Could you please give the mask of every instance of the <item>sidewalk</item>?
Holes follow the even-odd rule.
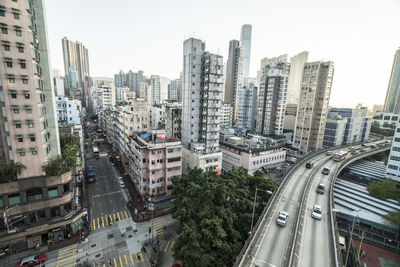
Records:
[[[36,255],[49,252],[48,251],[48,247],[47,246],[43,246],[38,249],[39,250],[34,249],[30,249],[22,251],[18,253],[12,254],[0,259],[0,266],[4,266],[12,264],[14,264],[21,259],[29,256]]]

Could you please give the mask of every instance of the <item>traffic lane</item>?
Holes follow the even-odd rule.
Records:
[[[253,263],[257,265],[271,264],[276,266],[280,266],[284,259],[284,254],[288,245],[289,239],[291,232],[295,226],[296,220],[295,214],[296,214],[299,207],[302,195],[302,188],[304,188],[306,181],[314,170],[305,168],[305,163],[303,163],[288,182],[278,203],[275,209],[272,210],[271,219],[268,224],[266,229],[263,229],[263,233],[268,237],[265,242],[261,241],[260,245]],[[289,214],[289,218],[286,226],[283,227],[276,224],[276,220],[279,211],[287,211]],[[327,158],[321,155],[315,159],[315,166]],[[274,240],[274,242],[270,242],[270,240]]]
[[[125,201],[122,194],[121,189],[117,181],[117,178],[108,161],[106,157],[100,157],[93,165],[95,170],[96,176],[96,183],[90,185],[91,187],[92,213],[92,218],[100,217],[107,214],[110,214],[116,211],[122,211],[125,207]]]
[[[310,188],[309,196],[307,202],[307,208],[305,216],[304,227],[301,243],[302,243],[300,253],[300,266],[328,266],[332,265],[330,255],[331,237],[328,231],[330,225],[330,221],[327,213],[329,210],[329,188],[331,176],[336,170],[337,163],[332,159],[318,169],[317,174]],[[323,216],[321,220],[319,220],[312,218],[312,211],[315,204],[321,206]],[[318,194],[316,191],[317,185],[321,183],[325,185],[325,194]],[[324,167],[330,168],[330,172],[328,176],[321,173]]]

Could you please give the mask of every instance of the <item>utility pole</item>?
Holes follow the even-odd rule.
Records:
[[[265,192],[270,195],[272,195],[272,191],[267,190],[259,189],[256,187],[254,199],[253,203],[253,207],[252,218],[250,231],[251,235],[255,234],[253,232],[253,226],[255,210],[255,206],[257,195],[258,190]]]

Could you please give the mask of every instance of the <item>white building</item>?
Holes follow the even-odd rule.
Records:
[[[168,100],[172,101],[176,101],[180,103],[182,102],[182,81],[179,79],[174,79],[176,80],[172,80],[168,85]]]
[[[184,41],[183,50],[183,91],[182,130],[183,160],[183,168],[190,167],[198,167],[207,170],[214,170],[221,167],[222,155],[219,149],[219,136],[221,103],[223,95],[222,85],[223,67],[223,60],[222,56],[210,53],[205,51],[205,43],[198,39],[190,38]]]
[[[397,122],[396,128],[390,152],[387,166],[386,171],[385,177],[388,178],[395,180],[396,182],[400,182],[400,118]]]
[[[70,125],[72,124],[75,125],[81,125],[81,117],[83,116],[83,112],[82,108],[81,101],[73,98],[74,97],[63,97],[60,96],[56,97],[56,108],[58,123]]]
[[[130,91],[130,88],[128,87],[116,87],[116,101],[117,103],[123,101],[123,98],[125,93]]]
[[[177,140],[181,140],[181,135],[182,113],[182,104],[178,103],[174,102],[176,103],[167,103],[165,107],[165,113],[166,117],[165,124],[166,137],[169,138],[173,138]]]
[[[251,48],[252,27],[252,25],[248,24],[246,24],[241,27],[240,47],[241,45],[242,52],[243,72],[243,78],[249,77],[250,62]]]
[[[231,104],[228,104],[226,103],[222,105],[221,112],[221,122],[220,127],[225,128],[231,128],[232,126],[233,112],[233,108]]]
[[[379,111],[377,112],[376,112],[373,118],[373,122],[375,122],[379,124],[379,127],[383,128],[387,128],[394,127],[399,117],[399,114],[397,113],[392,113],[380,111]]]
[[[53,76],[53,80],[54,90],[56,96],[66,96],[65,91],[65,78],[61,76]]]
[[[160,76],[158,75],[151,75],[149,80],[151,88],[151,92],[152,102],[153,105],[156,105],[161,103],[161,91]]]
[[[237,133],[244,136],[249,132],[254,130],[256,112],[257,94],[257,86],[253,83],[246,83],[238,89],[237,94],[237,119],[235,127]]]
[[[96,91],[98,102],[99,107],[102,111],[103,110],[109,109],[115,106],[115,87],[113,82],[112,81],[104,80],[96,80],[95,83]]]
[[[304,51],[295,56],[291,57],[290,62],[290,72],[289,77],[287,94],[286,103],[289,104],[299,104],[299,101],[301,89],[302,76],[304,64],[307,62],[308,58],[308,52]]]
[[[285,117],[286,101],[286,97],[288,82],[290,64],[287,61],[287,55],[281,55],[281,56],[269,59],[262,71],[262,73],[258,95],[257,104],[257,112],[256,133],[266,135],[282,135]]]

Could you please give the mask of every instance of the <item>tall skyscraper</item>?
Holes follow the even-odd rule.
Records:
[[[300,95],[303,68],[308,59],[308,52],[304,51],[295,56],[291,57],[290,62],[290,69],[288,86],[287,97],[286,103],[291,104],[298,104]]]
[[[236,132],[244,136],[249,132],[254,130],[256,112],[257,92],[257,86],[253,83],[246,83],[239,88],[237,95],[238,100],[237,111],[237,119],[235,127]]]
[[[80,89],[84,87],[84,81],[90,76],[88,51],[84,45],[78,41],[74,42],[70,40],[66,37],[62,38],[62,43],[64,62],[64,66],[65,76],[69,76],[70,70],[75,70],[77,73],[77,85]],[[67,77],[68,82],[68,86],[72,86],[71,82],[69,77]]]
[[[205,43],[198,39],[190,38],[184,41],[183,50],[183,104],[182,117],[182,144],[184,147],[184,168],[188,167],[198,167],[206,170],[220,168],[222,163],[222,154],[219,149],[219,132],[220,126],[219,109],[221,108],[222,94],[223,59],[222,56],[210,53],[205,51]]]
[[[9,29],[7,34],[1,35],[2,43],[8,45],[7,49],[2,49],[1,57],[0,76],[1,81],[0,98],[0,104],[2,108],[2,115],[0,119],[0,152],[1,162],[8,164],[12,162],[19,162],[26,166],[18,178],[23,178],[43,175],[42,165],[48,160],[60,154],[59,136],[55,108],[55,97],[51,79],[46,27],[43,15],[42,1],[37,0],[32,2],[28,1],[9,2],[7,15],[0,18],[1,25],[4,29],[12,25],[13,30]],[[13,9],[17,9],[20,19],[13,19]],[[33,32],[30,28],[32,21],[37,25],[37,30]],[[37,42],[30,42],[30,36]],[[35,11],[35,13],[26,12],[26,10]]]
[[[231,40],[229,43],[229,51],[227,65],[226,73],[224,102],[230,104],[235,105],[236,93],[238,84],[241,80],[242,72],[241,68],[242,64],[241,61],[242,59],[240,55],[241,50],[240,46],[239,41],[235,40]]]
[[[150,86],[151,86],[152,104],[155,105],[160,104],[161,102],[161,93],[160,76],[158,75],[151,75],[149,81]]]
[[[114,81],[116,89],[118,87],[125,87],[127,86],[126,75],[121,69],[119,73],[114,75]]]
[[[391,149],[390,152],[385,175],[386,178],[389,178],[397,182],[400,182],[400,118],[397,122]]]
[[[297,119],[294,136],[294,146],[298,148],[300,154],[304,154],[322,148],[324,134],[325,130],[332,83],[334,72],[334,65],[332,61],[324,62],[318,61],[318,62],[305,63],[303,70],[302,85],[299,104],[297,114]]]
[[[243,77],[249,77],[250,60],[251,50],[251,43],[252,29],[252,25],[248,24],[246,24],[241,27],[241,30],[240,45],[242,49],[243,67]]]
[[[172,80],[168,85],[168,100],[171,100],[179,102],[179,103],[182,102],[182,81],[179,79],[174,79],[176,80]]]
[[[289,71],[290,65],[287,61],[287,55],[281,55],[281,56],[269,59],[268,60],[262,72],[262,76],[261,77],[257,103],[257,113],[256,132],[260,134],[269,135],[275,134],[280,136],[283,132],[286,104],[286,96],[288,84]]]
[[[392,68],[388,87],[384,105],[384,110],[385,112],[394,113],[400,113],[400,48],[396,51],[395,55]]]

